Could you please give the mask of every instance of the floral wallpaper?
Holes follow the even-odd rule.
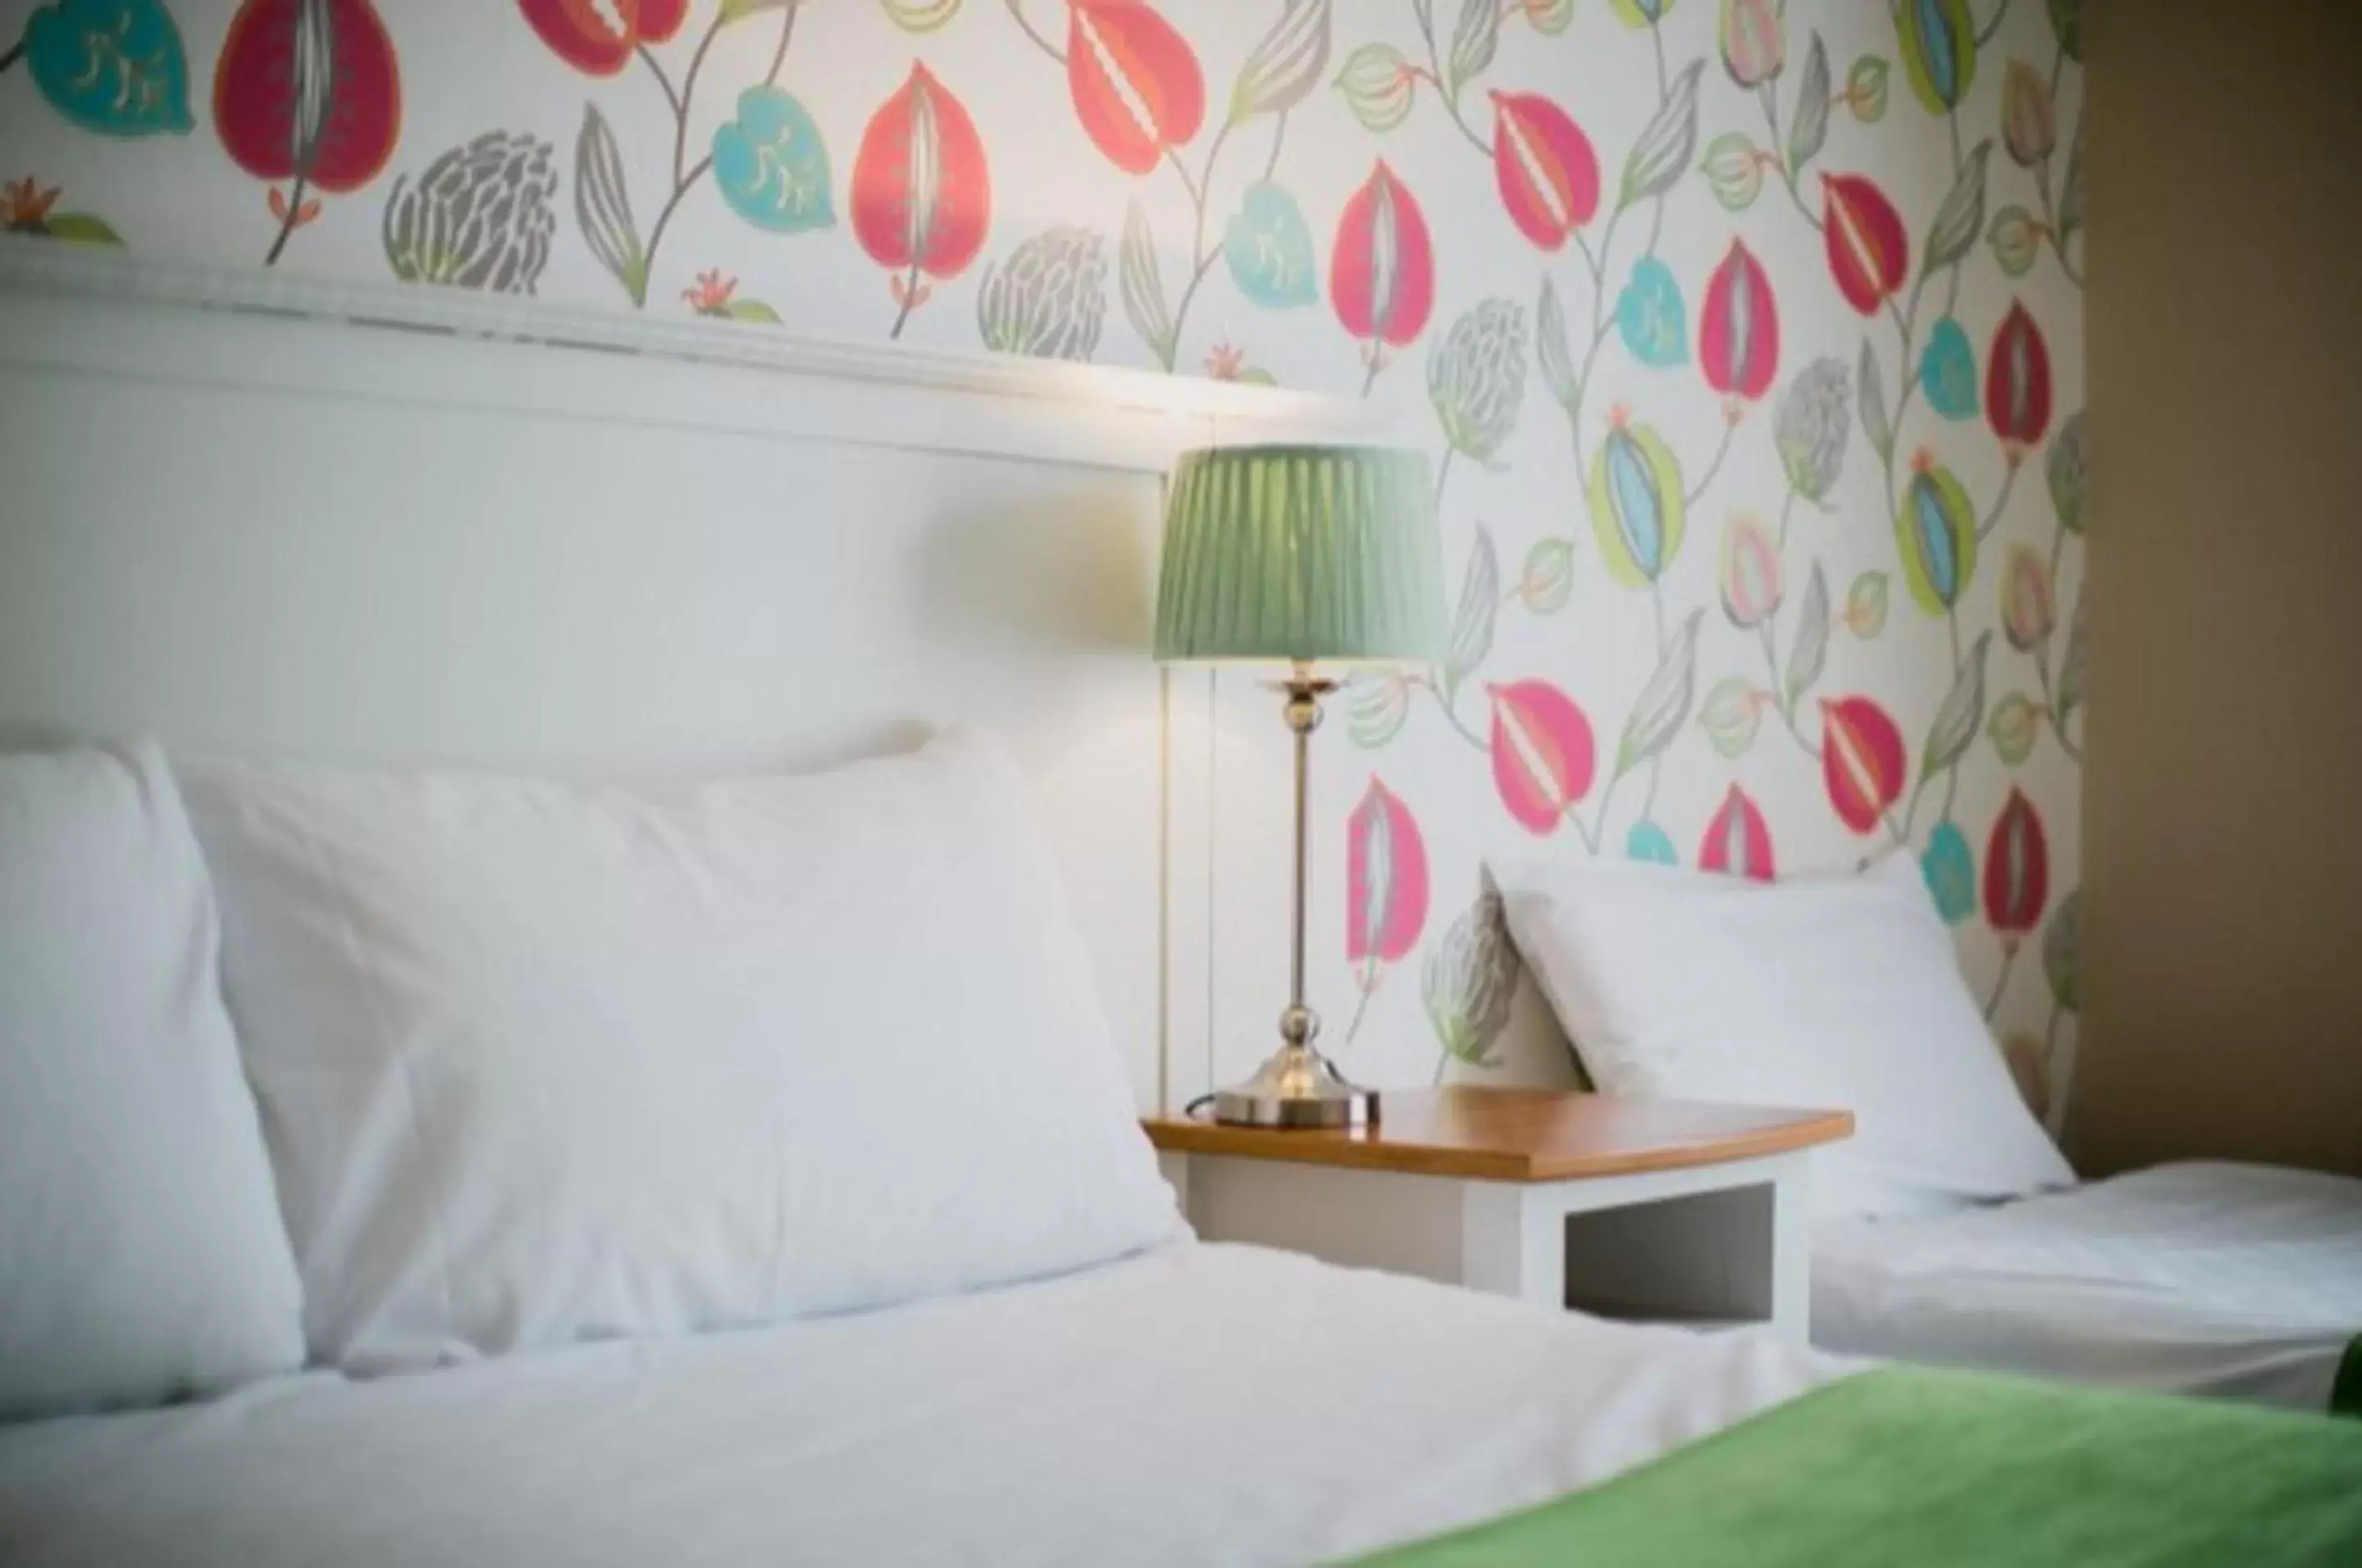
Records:
[[[2029,1100],[2061,1115],[2079,998],[2076,822],[2084,699],[2081,47],[2078,0],[50,0],[0,6],[0,207],[11,230],[203,261],[510,293],[961,351],[1094,360],[1380,399],[1425,430],[1457,595],[1451,657],[1435,670],[1354,680],[1321,747],[1327,998],[1353,1069],[1378,1081],[1527,1073],[1501,1036],[1518,971],[1478,866],[1491,853],[1633,856],[1750,878],[1915,856]]]

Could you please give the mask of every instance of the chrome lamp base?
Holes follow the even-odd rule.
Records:
[[[1290,1043],[1270,1056],[1248,1081],[1216,1092],[1213,1119],[1220,1124],[1293,1129],[1351,1128],[1374,1124],[1380,1118],[1379,1092],[1348,1083],[1327,1058],[1310,1045]]]

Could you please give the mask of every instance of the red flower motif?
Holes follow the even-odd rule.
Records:
[[[1874,831],[1883,812],[1900,797],[1906,776],[1904,743],[1895,723],[1871,700],[1855,697],[1823,701],[1825,785],[1834,811],[1854,833],[1866,834]]]
[[[1142,0],[1070,0],[1070,24],[1065,55],[1071,97],[1083,127],[1097,147],[1115,166],[1136,175],[1151,171],[1170,149],[1187,143],[1202,126],[1205,105],[1204,83],[1198,62],[1187,41]]]
[[[1860,315],[1870,315],[1901,288],[1908,265],[1909,249],[1898,212],[1872,182],[1859,175],[1825,175],[1825,237],[1830,268],[1841,293]]]
[[[1727,400],[1757,400],[1766,394],[1776,373],[1780,347],[1780,328],[1776,303],[1764,270],[1741,241],[1734,238],[1731,248],[1707,282],[1701,330],[1701,361],[1709,385]]]
[[[2038,814],[2023,792],[2014,787],[1992,829],[1987,849],[1982,889],[1985,917],[2009,949],[2039,924],[2047,897],[2047,838]]]
[[[1493,703],[1491,754],[1496,789],[1512,817],[1532,833],[1547,835],[1554,831],[1569,808],[1587,795],[1595,775],[1595,745],[1591,726],[1579,707],[1558,688],[1543,680],[1529,680],[1488,689]]]
[[[214,116],[224,148],[242,171],[265,181],[299,180],[330,193],[349,193],[368,183],[383,168],[398,138],[401,118],[399,67],[392,39],[370,0],[244,0],[230,24],[215,74]]]
[[[641,44],[667,41],[679,30],[688,8],[687,0],[518,0],[522,14],[547,46],[569,65],[592,75],[612,76],[621,72]]]
[[[1776,876],[1774,855],[1767,822],[1754,801],[1735,783],[1705,829],[1697,861],[1703,869],[1770,881]]]
[[[1504,204],[1516,226],[1538,247],[1554,252],[1595,215],[1600,196],[1600,171],[1591,141],[1565,111],[1539,94],[1514,94],[1496,91],[1491,94],[1496,112],[1494,149],[1497,182]]]
[[[1401,961],[1416,947],[1429,910],[1429,877],[1426,852],[1418,826],[1405,803],[1374,778],[1349,819],[1347,959],[1352,964]]]
[[[10,229],[40,227],[61,193],[61,187],[41,188],[30,175],[0,187],[0,226]]]
[[[991,193],[983,144],[966,110],[922,64],[914,63],[906,83],[870,118],[856,155],[850,185],[854,226],[860,244],[877,264],[895,271],[893,294],[902,308],[893,334],[929,293],[917,273],[941,279],[955,276],[973,260],[982,247],[989,221]]]
[[[1986,412],[1989,423],[2001,440],[2008,461],[2014,466],[2030,447],[2038,446],[2047,432],[2051,412],[2051,375],[2047,348],[2039,328],[2020,302],[2014,302],[1993,337],[1987,376]]]
[[[1374,344],[1408,345],[1424,329],[1433,307],[1434,287],[1431,239],[1424,216],[1411,193],[1381,159],[1367,181],[1350,198],[1340,219],[1332,257],[1330,284],[1332,304],[1341,322],[1354,337]]]
[[[698,274],[695,285],[682,292],[682,297],[700,315],[727,315],[738,281],[723,276],[717,268]]]

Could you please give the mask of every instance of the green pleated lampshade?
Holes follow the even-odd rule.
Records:
[[[1425,455],[1414,450],[1369,447],[1268,446],[1198,450],[1182,455],[1172,478],[1159,591],[1154,654],[1162,660],[1275,660],[1313,663],[1440,662],[1447,637],[1439,544]]]

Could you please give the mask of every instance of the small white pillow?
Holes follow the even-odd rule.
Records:
[[[218,1391],[303,1364],[300,1287],[275,1199],[258,1121],[218,989],[218,922],[199,852],[162,756],[148,746],[0,756],[0,1419],[20,1419]]]
[[[1496,866],[1514,940],[1602,1092],[1853,1111],[1856,1136],[1815,1154],[1816,1209],[1828,1217],[1917,1215],[2074,1185],[2071,1170],[2024,1104],[1960,973],[1951,939],[1909,856],[1893,856],[1860,877],[1797,879],[1771,886],[1654,867]]]
[[[314,1352],[357,1373],[387,1371],[595,1337],[690,1331],[877,1305],[1075,1269],[1159,1243],[1181,1226],[1137,1119],[1072,917],[1011,763],[972,739],[940,739],[915,755],[811,777],[748,778],[659,794],[499,778],[401,776],[184,761],[183,782],[223,899],[228,995],[264,1111],[306,1292]]]

